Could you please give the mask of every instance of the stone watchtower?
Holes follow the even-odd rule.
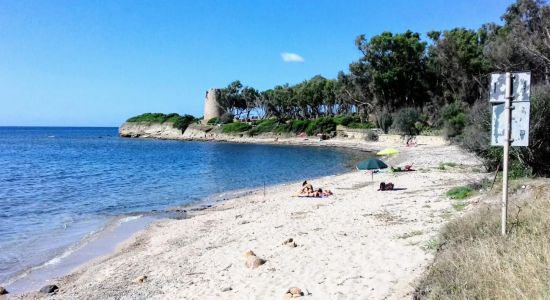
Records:
[[[205,98],[204,109],[204,113],[203,124],[207,124],[208,121],[213,118],[220,118],[222,109],[221,108],[218,102],[217,98],[219,91],[219,89],[211,88],[206,93]]]

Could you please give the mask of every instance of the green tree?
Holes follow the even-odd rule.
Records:
[[[380,109],[386,108],[392,111],[401,106],[421,106],[425,100],[426,90],[424,86],[423,77],[425,73],[426,58],[425,53],[426,43],[421,41],[418,33],[407,31],[401,34],[393,34],[389,32],[385,32],[368,40],[362,35],[358,36],[355,43],[364,56],[350,68],[361,70],[359,72],[354,70],[351,72],[360,73],[372,80],[370,85],[377,105]]]
[[[488,83],[489,64],[483,53],[483,49],[486,38],[486,34],[485,30],[474,31],[461,28],[456,28],[448,31],[440,32],[431,32],[427,34],[433,41],[433,45],[429,47],[428,54],[428,68],[434,80],[431,80],[431,89],[435,94],[439,94],[444,102],[437,105],[449,104],[456,101],[465,102],[471,104],[485,96]]]

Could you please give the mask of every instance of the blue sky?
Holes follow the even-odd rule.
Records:
[[[481,24],[500,21],[500,17],[513,1],[497,0],[430,1],[426,0],[346,1],[303,0],[285,1],[149,1],[1,0],[0,5],[0,126],[117,126],[128,117],[145,112],[186,113],[201,117],[204,92],[211,87],[222,87],[235,80],[262,90],[284,83],[294,84],[319,74],[332,79],[360,56],[354,45],[354,38],[361,33],[369,37],[385,31],[402,32],[408,29],[422,33],[459,27],[478,28]]]

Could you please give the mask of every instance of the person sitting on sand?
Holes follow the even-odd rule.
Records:
[[[312,193],[314,193],[314,189],[312,185],[306,181],[304,181],[302,185],[302,188],[300,194],[303,195],[308,195]]]
[[[386,183],[385,182],[381,182],[379,187],[378,191],[389,191],[394,189],[394,184],[390,182]]]

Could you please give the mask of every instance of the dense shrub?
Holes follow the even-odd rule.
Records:
[[[375,128],[375,125],[369,122],[363,123],[352,122],[347,125],[348,128],[359,129],[368,129]]]
[[[550,85],[533,87],[531,101],[530,120],[529,147],[514,147],[510,148],[510,176],[525,176],[533,174],[540,175],[550,175],[550,140],[547,135],[550,131],[550,96]],[[480,100],[473,105],[469,112],[463,133],[462,146],[471,151],[479,155],[483,160],[484,164],[488,170],[493,170],[501,163],[502,157],[502,147],[496,147],[490,146],[491,119],[491,107],[487,100]]]
[[[382,111],[384,112],[380,112],[377,116],[377,127],[383,130],[384,132],[385,133],[389,133],[388,132],[391,127],[393,123],[393,119],[392,114],[386,111]]]
[[[227,112],[223,114],[222,114],[219,120],[222,124],[225,124],[232,123],[234,119],[234,114],[231,113],[231,112]]]
[[[442,115],[444,133],[445,137],[451,139],[460,136],[462,133],[466,123],[466,117],[465,110],[460,102],[456,101],[444,107]]]
[[[376,131],[369,130],[367,133],[367,140],[370,141],[378,141],[379,137],[378,133],[374,132]]]
[[[408,135],[415,135],[419,132],[415,126],[416,122],[418,122],[420,115],[416,109],[412,108],[402,108],[395,113],[393,117],[393,123],[392,128],[401,134]]]
[[[171,122],[175,122],[179,116],[177,113],[166,114],[160,113],[145,113],[140,115],[132,117],[127,120],[127,122],[141,122],[158,123]]]
[[[549,136],[550,130],[550,85],[542,85],[540,86],[534,86],[532,90],[530,116],[529,147],[524,147],[514,148],[514,156],[522,163],[531,167],[533,173],[540,175],[550,175],[550,140]]]
[[[196,118],[191,115],[186,114],[182,116],[176,113],[167,114],[159,113],[145,113],[128,119],[127,122],[135,122],[158,123],[162,123],[169,122],[173,123],[173,127],[181,130],[182,134],[188,126],[193,122],[197,120]]]
[[[310,120],[292,120],[289,122],[290,130],[294,133],[298,133],[306,132],[310,122]]]
[[[237,133],[244,132],[250,129],[251,129],[251,125],[250,125],[246,123],[238,122],[233,122],[235,123],[230,123],[222,125],[222,132],[225,133]]]
[[[321,133],[330,133],[336,130],[336,124],[332,118],[328,117],[322,117],[310,121],[308,125],[306,130],[307,134],[312,135],[318,134]]]
[[[173,124],[173,127],[181,130],[182,134],[186,129],[192,122],[196,121],[196,118],[191,115],[185,114],[187,115],[179,116],[178,116],[176,120]]]
[[[207,124],[212,125],[220,123],[220,122],[219,118],[215,117],[210,119],[207,122]]]

